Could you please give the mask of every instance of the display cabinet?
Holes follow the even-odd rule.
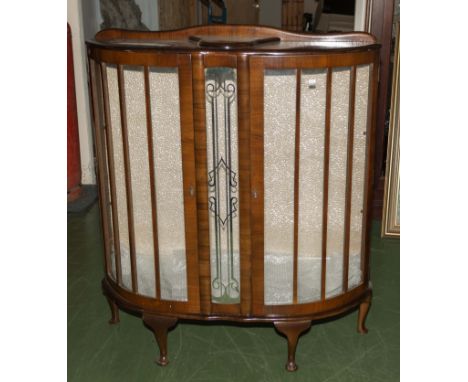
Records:
[[[372,193],[372,167],[375,112],[379,64],[379,47],[372,35],[361,33],[316,35],[292,33],[265,27],[213,25],[163,32],[104,30],[87,42],[106,274],[101,285],[112,309],[112,324],[119,321],[119,308],[138,313],[155,334],[160,350],[159,364],[167,364],[167,332],[179,319],[233,321],[239,323],[271,322],[288,340],[287,370],[296,370],[295,353],[298,338],[314,321],[359,308],[358,332],[366,333],[364,323],[372,297],[369,275],[369,224]]]

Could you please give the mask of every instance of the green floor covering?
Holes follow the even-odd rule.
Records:
[[[68,381],[114,382],[123,381],[253,381],[312,381],[316,382],[335,381],[399,381],[399,240],[381,239],[379,234],[380,226],[375,221],[372,228],[371,270],[374,292],[373,303],[367,321],[368,335],[359,335],[356,331],[357,311],[338,319],[315,324],[299,341],[296,358],[299,368],[296,373],[289,373],[284,369],[287,353],[286,339],[276,332],[272,326],[239,326],[218,324],[212,325],[181,322],[169,335],[168,343],[170,364],[166,367],[161,367],[154,363],[158,350],[152,333],[144,327],[140,318],[121,312],[119,325],[109,325],[110,311],[106,301],[101,292],[100,282],[103,276],[103,255],[97,204],[83,216],[68,216]]]

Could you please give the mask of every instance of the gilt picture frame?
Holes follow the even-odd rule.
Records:
[[[382,237],[400,237],[400,48],[400,28],[398,22],[397,27],[397,33],[395,47],[391,103],[389,133],[387,153],[386,171],[384,191],[384,201],[382,219]]]

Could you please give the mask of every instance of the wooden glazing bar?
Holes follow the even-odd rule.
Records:
[[[95,154],[98,164],[97,173],[99,188],[99,199],[101,218],[101,223],[104,236],[105,265],[106,273],[109,277],[112,274],[111,269],[111,258],[110,247],[111,239],[109,233],[110,230],[108,216],[108,212],[109,204],[106,184],[107,180],[107,175],[105,169],[106,166],[104,154],[105,147],[102,138],[102,132],[103,128],[100,117],[99,108],[97,84],[98,80],[96,78],[97,67],[94,60],[88,59],[89,66],[91,90],[92,110],[95,141]]]
[[[324,170],[323,187],[324,187],[323,196],[322,231],[322,252],[321,275],[321,299],[325,301],[326,281],[326,272],[327,240],[328,207],[328,191],[330,144],[331,103],[332,81],[332,69],[330,66],[327,70],[326,100],[325,130],[324,165]]]
[[[118,80],[119,98],[121,122],[123,146],[124,162],[126,193],[127,207],[128,227],[130,251],[131,269],[132,289],[134,293],[138,293],[137,271],[136,262],[135,239],[134,227],[133,206],[130,160],[129,153],[129,144],[128,135],[127,118],[125,94],[124,74],[122,65],[118,65]]]
[[[196,179],[196,184],[198,236],[199,276],[200,306],[202,314],[211,314],[211,291],[210,246],[208,204],[207,154],[206,131],[205,87],[205,80],[203,60],[203,56],[199,55],[192,55],[192,65],[193,75],[192,79],[193,93],[193,113],[195,137]]]
[[[300,155],[300,119],[301,107],[300,109],[301,101],[301,70],[299,67],[296,71],[296,116],[295,137],[294,182],[294,231],[293,278],[293,303],[298,304],[298,236],[299,212],[299,177]]]
[[[240,290],[241,304],[241,311],[242,315],[248,315],[251,313],[252,295],[251,249],[250,228],[250,134],[249,111],[249,76],[248,55],[238,57],[238,129],[239,143],[238,147],[239,179],[239,200],[240,212],[239,217],[240,239],[240,270],[241,286]]]
[[[106,129],[107,156],[108,160],[111,201],[113,234],[114,238],[114,250],[116,269],[116,277],[118,285],[122,285],[121,252],[120,249],[120,242],[117,199],[116,190],[114,156],[112,133],[112,126],[110,114],[109,98],[109,94],[107,78],[107,67],[105,63],[101,63],[100,67],[101,69],[101,76],[104,104],[104,113]]]
[[[144,66],[144,81],[145,97],[146,111],[147,133],[149,164],[150,187],[152,211],[152,228],[153,238],[154,260],[155,284],[156,297],[159,301],[161,298],[160,283],[159,256],[158,231],[157,218],[157,204],[155,184],[154,159],[153,144],[152,116],[151,111],[150,85],[149,74],[149,66]]]
[[[344,236],[343,261],[343,290],[345,293],[348,289],[349,261],[350,229],[351,211],[352,187],[352,181],[353,155],[354,133],[355,98],[356,84],[356,66],[353,66],[351,70],[350,83],[349,103],[348,126],[347,149],[346,189],[345,204]]]

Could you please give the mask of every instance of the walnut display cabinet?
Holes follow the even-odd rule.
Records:
[[[295,351],[299,335],[319,319],[335,316],[358,307],[358,332],[366,333],[364,323],[370,305],[369,240],[374,126],[379,64],[379,47],[372,35],[361,33],[316,35],[292,33],[265,27],[222,25],[161,32],[103,30],[87,43],[105,261],[105,275],[102,285],[112,311],[111,323],[119,322],[119,308],[140,314],[145,324],[153,331],[160,349],[159,364],[167,365],[167,332],[179,319],[233,321],[239,323],[272,323],[288,340],[287,370],[296,370]]]

